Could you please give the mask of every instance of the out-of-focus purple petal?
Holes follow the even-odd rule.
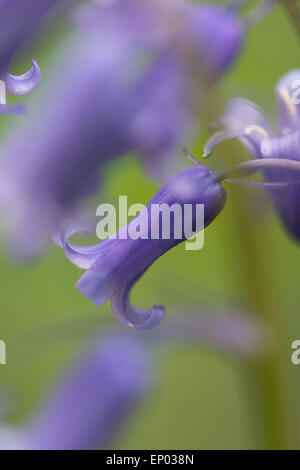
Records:
[[[254,158],[260,158],[260,144],[264,138],[273,137],[274,133],[266,117],[261,109],[253,103],[247,100],[236,98],[231,100],[224,113],[220,121],[220,123],[224,128],[232,130],[239,131],[244,134],[239,139],[248,150]]]
[[[278,109],[278,117],[279,133],[284,136],[285,136],[299,129],[300,121],[300,70],[292,70],[280,79],[276,86],[275,90],[277,99]]]
[[[25,108],[24,106],[19,104],[17,105],[0,104],[0,115],[5,114],[22,114],[25,112]]]
[[[128,338],[123,334],[112,334],[106,339],[98,338],[93,347],[74,365],[72,370],[65,374],[49,399],[48,403],[25,430],[27,448],[44,450],[85,449],[106,448],[124,423],[125,419],[136,410],[139,402],[149,389],[151,382],[151,359],[143,346],[132,338]]]
[[[185,36],[191,38],[196,42],[196,38],[198,38],[198,60],[202,59],[207,68],[205,72],[210,79],[214,79],[218,77],[228,69],[236,59],[244,43],[245,31],[245,24],[231,8],[208,4],[191,5],[186,23]]]
[[[52,7],[56,4],[63,3],[64,0],[0,0],[0,77],[8,72],[8,66],[18,50],[32,34],[34,30]]]
[[[189,98],[186,86],[187,78],[174,58],[163,53],[159,60],[145,75],[138,86],[134,98],[134,115],[129,128],[136,151],[142,155],[143,161],[152,175],[161,180],[164,175],[169,175],[177,162],[175,157],[178,153],[178,144],[184,137],[192,134],[194,117],[192,111],[187,105]]]
[[[28,71],[22,75],[16,76],[17,75],[6,74],[4,79],[6,86],[6,91],[12,95],[19,96],[25,95],[33,91],[38,85],[41,79],[41,72],[39,67],[36,61],[32,60],[32,68]]]

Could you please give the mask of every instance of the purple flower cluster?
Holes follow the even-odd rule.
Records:
[[[227,70],[237,57],[244,39],[245,25],[234,10],[222,6],[195,4],[184,1],[116,0],[105,4],[78,10],[72,35],[60,61],[53,66],[60,72],[52,86],[45,89],[34,109],[30,109],[26,120],[7,138],[2,147],[0,207],[8,219],[8,237],[15,255],[27,258],[37,253],[43,244],[51,227],[57,220],[73,211],[84,198],[94,193],[105,174],[105,168],[115,159],[131,152],[141,156],[152,174],[161,176],[169,174],[183,141],[191,132],[197,117],[197,107],[194,98],[196,92],[200,102],[208,87]]]
[[[300,109],[299,104],[300,70],[293,70],[280,79],[276,87],[276,92],[278,107],[278,131],[277,135],[261,110],[253,103],[243,99],[232,99],[220,121],[224,130],[214,135],[206,145],[206,153],[210,153],[216,144],[230,138],[237,137],[255,159],[262,159],[266,160],[277,159],[282,161],[291,160],[300,161]],[[288,168],[265,168],[264,175],[266,182],[270,183],[270,191],[276,207],[284,224],[288,230],[296,239],[300,241],[300,203],[299,174]]]
[[[0,150],[0,215],[8,246],[15,257],[28,260],[40,253],[50,235],[72,263],[85,271],[77,283],[78,290],[99,307],[108,301],[117,320],[131,329],[155,331],[142,333],[125,329],[97,339],[82,358],[64,375],[44,407],[24,427],[10,430],[4,425],[0,430],[3,448],[41,449],[91,449],[108,446],[123,423],[153,385],[153,351],[158,344],[199,343],[243,355],[261,352],[264,326],[249,316],[204,314],[183,320],[162,322],[165,312],[164,305],[154,305],[149,309],[140,309],[130,303],[130,291],[152,264],[168,251],[205,229],[221,213],[227,199],[223,182],[233,181],[270,190],[276,208],[289,232],[300,240],[300,91],[300,70],[292,71],[281,79],[276,88],[279,112],[279,130],[276,134],[261,110],[248,100],[233,99],[218,122],[222,129],[214,134],[205,144],[204,157],[209,156],[217,145],[228,139],[238,138],[254,158],[217,173],[203,165],[184,148],[184,153],[194,165],[184,169],[178,158],[186,141],[194,136],[204,102],[213,86],[235,62],[243,46],[247,30],[269,7],[247,18],[240,15],[238,10],[243,2],[234,2],[230,7],[183,0],[112,0],[79,7],[73,11],[71,29],[60,59],[56,56],[53,63],[56,78],[39,85],[35,103],[31,104],[15,129],[5,138]],[[108,179],[108,167],[117,159],[127,155],[139,157],[151,176],[164,182],[144,208],[130,222],[103,241],[93,245],[81,246],[69,241],[79,231],[92,232],[86,224],[81,222],[81,207]],[[0,0],[0,114],[18,113],[24,108],[8,105],[1,92],[17,96],[28,94],[40,84],[41,74],[38,64],[33,59],[31,70],[17,77],[9,72],[13,59],[53,7],[64,2],[56,0]],[[165,236],[161,220],[162,207],[171,209],[169,236]],[[263,171],[265,182],[247,182],[242,178]],[[203,220],[198,219],[198,205],[204,208]],[[181,214],[178,225],[175,206]],[[189,236],[185,224],[189,220]]]

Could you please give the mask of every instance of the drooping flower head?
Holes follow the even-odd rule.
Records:
[[[152,173],[161,176],[179,151],[182,140],[193,128],[195,109],[194,97],[199,95],[227,69],[237,56],[242,43],[245,30],[244,24],[234,10],[220,6],[196,4],[185,1],[118,0],[104,4],[79,11],[76,31],[63,55],[59,76],[55,75],[52,89],[44,92],[45,97],[27,117],[26,121],[8,137],[1,151],[3,157],[0,202],[3,213],[8,215],[8,239],[16,256],[29,257],[40,249],[53,222],[72,211],[82,198],[93,193],[97,187],[99,167],[103,172],[104,167],[115,158],[133,152],[140,154]]]
[[[77,284],[78,289],[98,306],[102,305],[111,298],[111,307],[116,317],[126,325],[138,328],[151,328],[160,322],[164,314],[164,308],[160,306],[154,306],[149,310],[142,310],[134,308],[129,301],[130,290],[151,264],[164,253],[201,230],[212,222],[223,207],[225,202],[225,193],[220,183],[215,181],[213,172],[202,165],[198,165],[177,174],[165,183],[139,214],[116,234],[98,244],[87,247],[76,246],[69,243],[68,238],[84,227],[76,227],[69,223],[62,224],[54,240],[63,247],[66,255],[72,262],[86,271]],[[168,216],[169,227],[165,228],[162,218],[165,211]],[[203,221],[198,210],[201,205],[205,207]]]
[[[300,240],[300,190],[298,173],[290,169],[285,163],[290,160],[300,161],[300,109],[299,105],[300,70],[294,70],[283,77],[276,86],[276,93],[278,105],[278,133],[275,132],[262,111],[255,105],[247,100],[235,99],[230,102],[220,121],[225,130],[218,132],[207,142],[205,152],[206,156],[211,153],[215,145],[229,138],[237,137],[243,144],[254,158],[263,159],[266,163],[272,159],[276,159],[283,164],[281,168],[264,168],[265,180],[269,185],[275,205],[286,228],[296,239]]]
[[[33,32],[47,13],[59,0],[0,0],[0,79],[5,85],[7,93],[18,96],[24,95],[29,93],[36,88],[40,81],[41,75],[39,67],[36,61],[32,60],[32,68],[22,75],[16,76],[9,73],[9,66],[15,55],[27,39],[31,36]]]

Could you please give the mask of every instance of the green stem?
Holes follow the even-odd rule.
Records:
[[[249,220],[249,214],[247,210],[249,203],[247,191],[239,189],[238,194],[231,198],[231,203],[235,206],[236,230],[241,251],[247,298],[251,309],[271,326],[275,337],[274,347],[266,355],[255,360],[254,369],[261,399],[261,408],[257,402],[256,407],[263,412],[263,426],[266,449],[290,449],[297,448],[297,423],[295,419],[295,412],[291,395],[293,389],[287,371],[286,357],[283,351],[284,335],[284,312],[280,312],[280,301],[278,297],[280,289],[276,289],[276,273],[271,280],[266,274],[270,257],[265,255],[271,248],[266,240],[263,244],[264,234],[260,237],[259,229]]]
[[[297,0],[282,0],[282,4],[286,11],[290,19],[290,20],[294,27],[300,41],[300,8],[298,3]]]

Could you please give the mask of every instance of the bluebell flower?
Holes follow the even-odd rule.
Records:
[[[72,263],[86,270],[77,285],[78,289],[98,306],[102,305],[110,298],[111,307],[115,315],[123,324],[137,328],[151,328],[160,323],[164,314],[164,306],[154,306],[149,310],[141,310],[132,306],[129,301],[130,290],[152,263],[164,253],[186,239],[186,222],[189,217],[190,231],[195,234],[211,223],[222,209],[225,202],[225,192],[220,183],[215,181],[213,172],[202,165],[196,165],[177,174],[165,183],[139,214],[116,234],[97,244],[86,247],[76,246],[68,242],[69,237],[84,227],[74,226],[70,223],[63,223],[55,236],[55,241],[63,247],[66,255]],[[165,208],[170,211],[170,227],[169,233],[165,235],[160,213]],[[197,209],[200,204],[204,205],[204,221],[198,216]],[[177,217],[176,211],[171,214],[174,203],[181,214]],[[191,208],[190,214],[187,208]]]
[[[0,80],[5,83],[7,93],[17,96],[25,95],[34,90],[39,83],[41,78],[41,73],[38,65],[36,61],[32,60],[32,68],[22,75],[16,76],[9,73],[9,69],[11,62],[20,48],[32,34],[50,9],[59,1],[57,0],[0,0]]]
[[[300,109],[299,104],[300,70],[294,70],[285,75],[278,83],[276,87],[276,93],[278,105],[278,133],[275,132],[261,109],[249,101],[237,99],[231,101],[220,121],[221,126],[225,128],[217,133],[207,142],[204,156],[208,156],[216,145],[229,138],[238,138],[255,159],[262,159],[267,162],[272,159],[276,159],[283,164],[281,168],[264,168],[265,180],[269,185],[273,201],[286,228],[296,239],[300,241],[300,197],[299,174],[284,164],[291,160],[300,161]]]
[[[164,175],[169,171],[182,142],[191,131],[195,122],[195,95],[200,96],[235,60],[243,42],[245,25],[234,10],[221,6],[196,4],[183,1],[159,2],[147,0],[118,0],[80,10],[76,16],[76,29],[59,67],[60,75],[56,74],[52,89],[44,89],[44,99],[28,115],[26,121],[8,137],[1,150],[2,155],[0,201],[2,212],[8,216],[8,240],[16,256],[29,257],[37,253],[43,244],[52,224],[58,219],[74,210],[83,198],[94,193],[107,165],[114,159],[132,152],[142,156],[146,165],[155,176]]]
[[[150,390],[152,383],[152,357],[142,343],[133,338],[128,338],[124,334],[111,332],[106,338],[98,337],[88,351],[83,354],[63,376],[59,381],[43,406],[27,424],[16,429],[3,426],[0,430],[0,448],[44,450],[84,450],[100,448],[107,448],[130,416],[136,411],[141,401]]]

